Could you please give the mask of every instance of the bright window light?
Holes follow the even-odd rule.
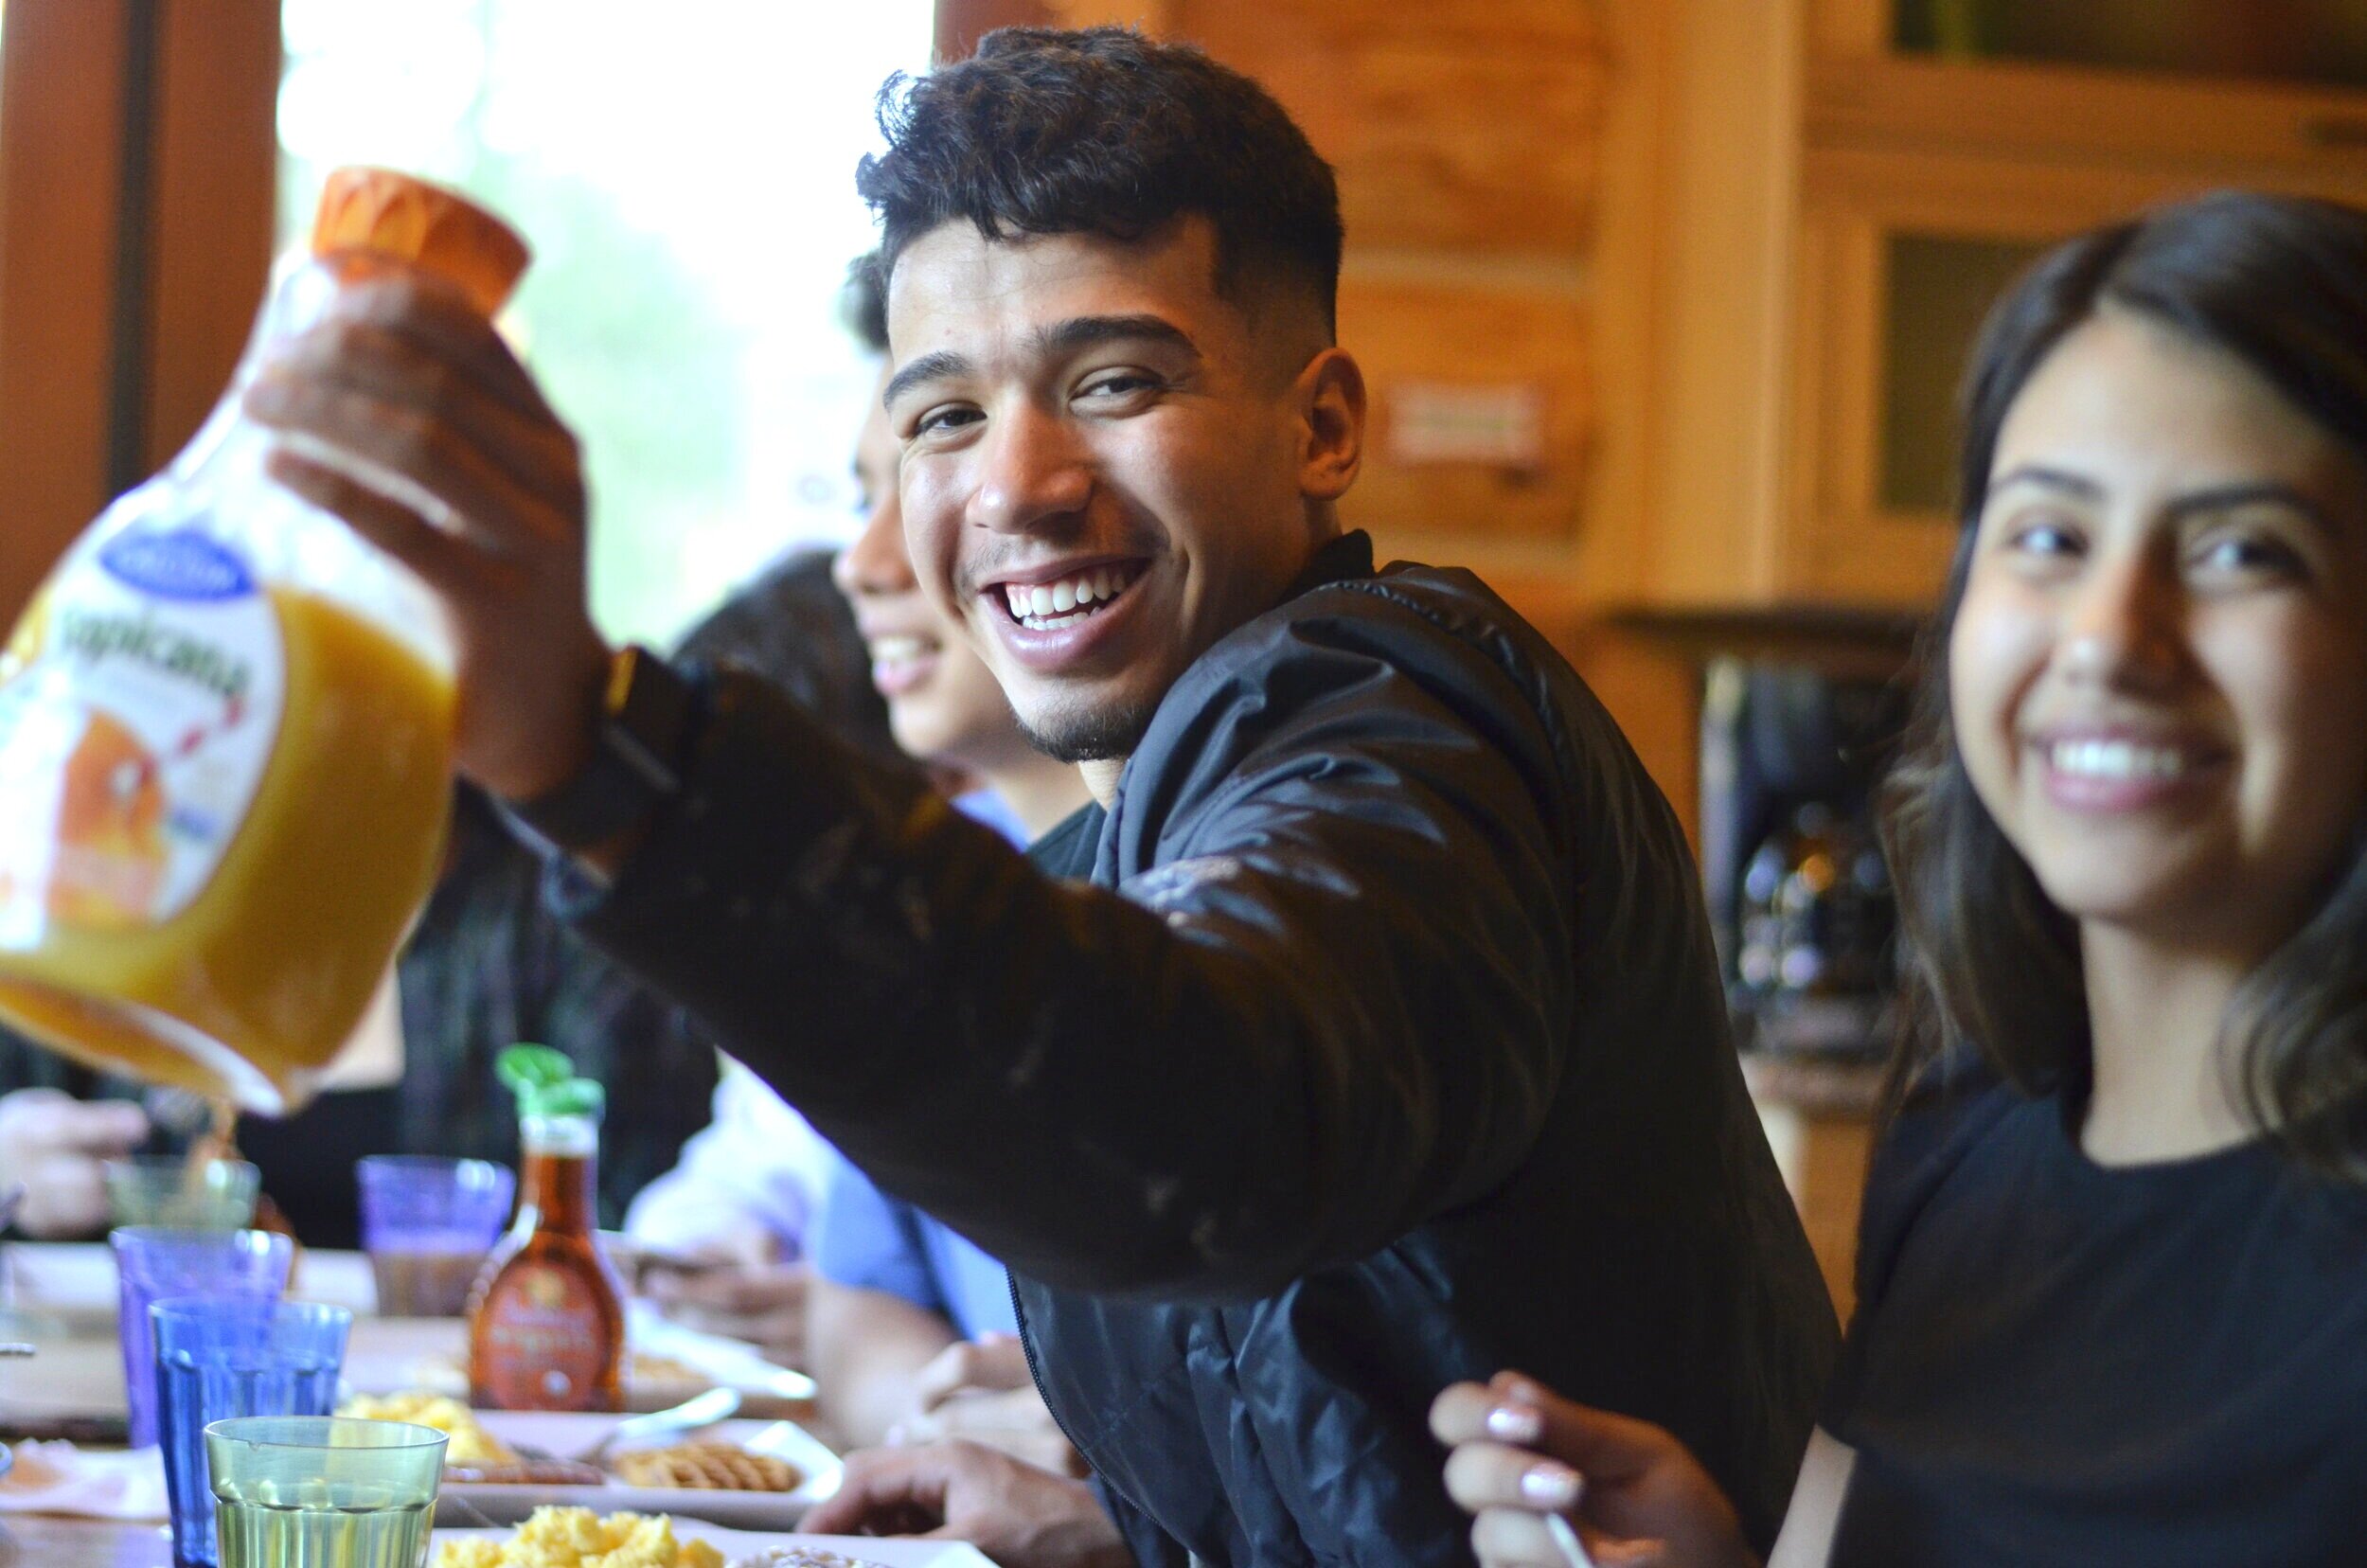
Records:
[[[834,306],[847,261],[872,244],[872,220],[852,187],[857,158],[878,146],[873,97],[891,71],[925,68],[934,27],[934,0],[876,0],[839,8],[768,0],[284,0],[287,67],[279,101],[282,235],[293,243],[304,233],[323,175],[341,163],[384,164],[459,187],[511,219],[537,253],[506,323],[589,454],[594,612],[610,636],[666,643],[733,584],[792,543],[843,541],[853,526],[850,445],[876,371],[841,326]]]

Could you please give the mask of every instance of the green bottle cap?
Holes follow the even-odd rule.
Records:
[[[577,1076],[569,1057],[550,1047],[535,1043],[517,1043],[500,1051],[495,1063],[496,1077],[518,1096],[521,1116],[600,1116],[604,1109],[604,1090],[597,1081]]]

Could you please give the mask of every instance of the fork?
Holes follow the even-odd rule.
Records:
[[[675,1406],[625,1419],[613,1427],[596,1443],[584,1451],[569,1456],[575,1462],[597,1465],[617,1443],[702,1428],[729,1418],[741,1406],[741,1394],[736,1389],[718,1386]]]

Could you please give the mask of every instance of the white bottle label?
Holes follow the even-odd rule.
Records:
[[[27,945],[51,924],[111,932],[161,924],[182,912],[210,880],[251,807],[278,734],[286,690],[285,649],[276,611],[244,558],[222,542],[189,528],[125,531],[68,563],[47,586],[9,652],[8,679],[0,683],[0,945]]]

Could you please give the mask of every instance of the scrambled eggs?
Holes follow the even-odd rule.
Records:
[[[354,1396],[340,1407],[338,1414],[354,1417],[412,1423],[441,1431],[450,1436],[445,1456],[447,1465],[508,1464],[517,1462],[519,1456],[481,1426],[471,1410],[458,1399],[416,1392],[377,1397]]]
[[[480,1540],[447,1541],[440,1545],[434,1568],[723,1568],[723,1557],[715,1547],[701,1541],[676,1541],[668,1516],[644,1516],[624,1511],[602,1518],[587,1507],[539,1507],[512,1537],[505,1541]]]

